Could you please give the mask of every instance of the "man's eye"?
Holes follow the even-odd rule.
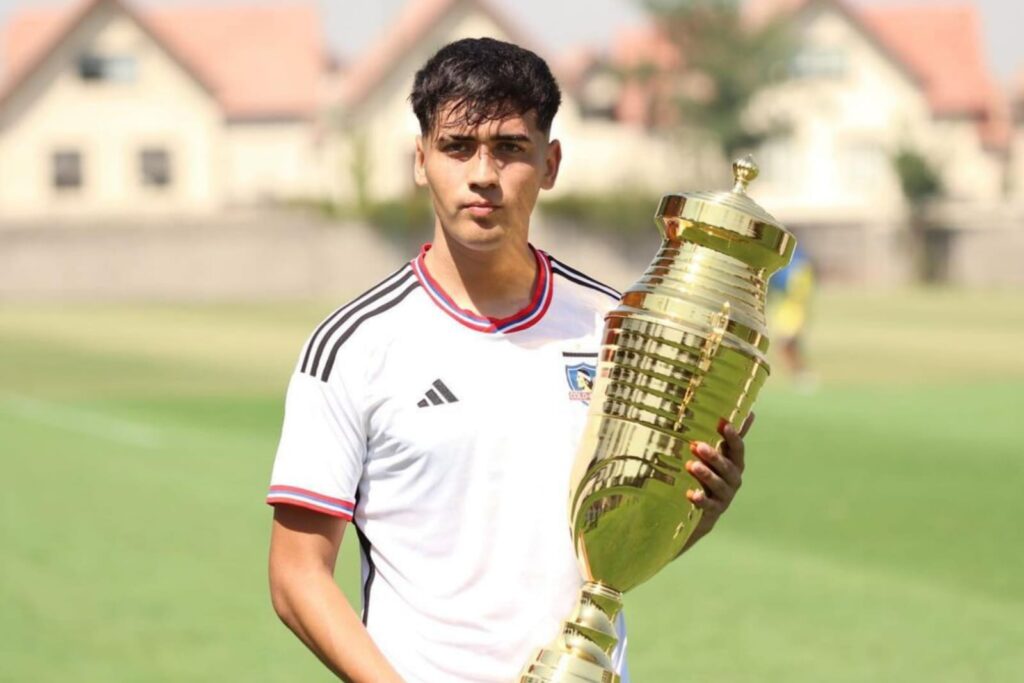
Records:
[[[522,145],[512,142],[501,142],[497,147],[498,153],[511,154],[521,153],[525,149]]]
[[[469,148],[467,144],[463,142],[449,142],[442,145],[442,151],[447,154],[451,154],[456,155],[461,154],[465,154]]]

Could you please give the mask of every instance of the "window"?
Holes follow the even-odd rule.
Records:
[[[169,153],[165,149],[157,148],[145,148],[140,153],[140,169],[142,185],[149,187],[168,187],[171,183],[171,169]]]
[[[790,75],[797,78],[840,78],[846,75],[848,66],[846,53],[836,48],[812,47],[807,47],[800,50],[793,58],[790,64]]]
[[[622,94],[622,84],[619,78],[609,71],[599,71],[588,76],[581,89],[579,98],[581,113],[584,117],[613,120],[615,116],[618,102]]]
[[[81,188],[83,182],[81,153],[75,150],[58,150],[53,155],[53,186],[58,190],[64,191]]]
[[[85,81],[131,82],[136,79],[137,71],[137,63],[134,57],[123,55],[101,55],[94,53],[83,53],[78,60],[78,73],[80,78]]]

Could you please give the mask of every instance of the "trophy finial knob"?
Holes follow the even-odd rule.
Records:
[[[749,184],[759,176],[759,168],[755,162],[752,155],[747,155],[746,157],[737,160],[732,164],[735,183],[733,192],[741,194],[745,194]]]

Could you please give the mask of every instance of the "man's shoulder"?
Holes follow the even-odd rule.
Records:
[[[343,305],[339,307],[317,324],[303,347],[296,372],[312,375],[326,382],[338,366],[338,358],[358,348],[357,352],[385,343],[403,320],[402,309],[410,299],[410,295],[421,285],[408,262],[398,269]]]
[[[552,274],[564,292],[566,288],[576,298],[580,299],[584,304],[588,304],[596,308],[606,309],[615,305],[621,297],[621,293],[613,287],[590,275],[548,254]]]

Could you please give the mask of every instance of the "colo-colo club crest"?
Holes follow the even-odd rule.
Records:
[[[565,353],[566,364],[565,369],[566,377],[569,387],[569,399],[589,404],[596,373],[596,366],[597,354],[573,354]],[[591,363],[584,360],[580,356],[591,359]]]

